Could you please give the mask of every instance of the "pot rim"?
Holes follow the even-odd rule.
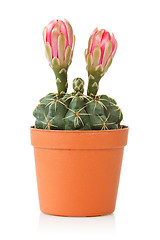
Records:
[[[129,126],[124,125],[120,125],[123,127],[118,129],[102,130],[56,130],[42,129],[38,129],[34,127],[36,126],[32,126],[31,125],[30,130],[38,131],[51,132],[66,133],[75,133],[73,134],[78,133],[76,134],[84,133],[82,134],[87,133],[100,133],[104,134],[104,133],[108,132],[112,133],[110,132],[124,131],[129,130]]]
[[[31,143],[34,147],[59,150],[61,149],[78,150],[76,149],[87,150],[91,149],[93,150],[104,149],[108,149],[124,147],[127,143],[128,133],[129,129],[126,125],[125,127],[124,125],[122,129],[108,130],[104,131],[100,130],[89,130],[85,131],[85,130],[81,131],[77,130],[53,130],[37,129],[33,127],[30,128],[31,136]]]

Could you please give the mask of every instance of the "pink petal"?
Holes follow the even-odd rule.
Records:
[[[93,53],[93,50],[95,46],[95,35],[97,34],[98,30],[98,28],[95,28],[91,35],[93,35],[92,44],[91,43],[90,53]]]
[[[115,38],[113,32],[111,35],[112,49],[111,56],[115,48],[116,43],[115,42]]]
[[[66,25],[63,21],[59,20],[58,22],[60,25],[60,32],[64,34],[66,38],[66,47],[69,45],[68,40],[68,34]]]
[[[51,42],[52,56],[52,58],[57,57],[58,57],[58,32],[56,37],[55,35],[54,39],[52,35]]]
[[[73,45],[73,30],[71,25],[68,20],[64,19],[65,21],[65,25],[67,30],[68,38],[68,44],[72,49]]]
[[[108,32],[105,30],[104,29],[104,34],[103,32],[100,48],[101,46],[101,53],[100,64],[102,64],[102,61],[105,49],[106,42],[109,40],[111,40],[111,36],[110,36],[109,32]]]
[[[46,42],[49,42],[50,46],[51,44],[51,34],[54,27],[57,23],[58,20],[54,19],[54,20],[50,22],[47,26],[46,31]]]
[[[98,28],[96,27],[92,33],[91,35],[94,35],[98,32]]]
[[[111,40],[111,36],[110,36],[109,32],[105,31],[104,32],[102,36],[101,43],[101,48],[103,48],[104,50],[106,42],[109,40]]]

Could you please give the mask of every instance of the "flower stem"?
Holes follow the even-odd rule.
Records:
[[[99,87],[99,82],[101,78],[100,76],[95,76],[90,74],[88,77],[88,85],[87,94],[88,96],[92,96],[92,97],[96,95],[98,91]]]
[[[53,68],[56,78],[56,83],[58,91],[59,94],[62,95],[66,93],[67,91],[68,86],[67,79],[67,70],[63,68],[59,71],[58,70],[54,70]]]

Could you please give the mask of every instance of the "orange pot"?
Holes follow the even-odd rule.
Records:
[[[102,131],[76,131],[54,130],[46,130],[31,128],[31,142],[34,147],[35,160],[37,180],[39,196],[40,210],[45,213],[50,214],[64,216],[94,216],[110,214],[114,212],[115,208],[122,160],[124,147],[127,143],[128,131],[128,127],[124,127],[123,129]]]

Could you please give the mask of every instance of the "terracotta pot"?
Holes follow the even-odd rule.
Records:
[[[102,131],[75,131],[53,130],[46,130],[31,128],[31,142],[34,147],[35,160],[37,180],[39,197],[40,209],[44,213],[63,216],[94,216],[110,214],[114,212],[115,208],[122,160],[124,147],[127,143],[128,131],[128,127],[124,127],[123,129]]]

